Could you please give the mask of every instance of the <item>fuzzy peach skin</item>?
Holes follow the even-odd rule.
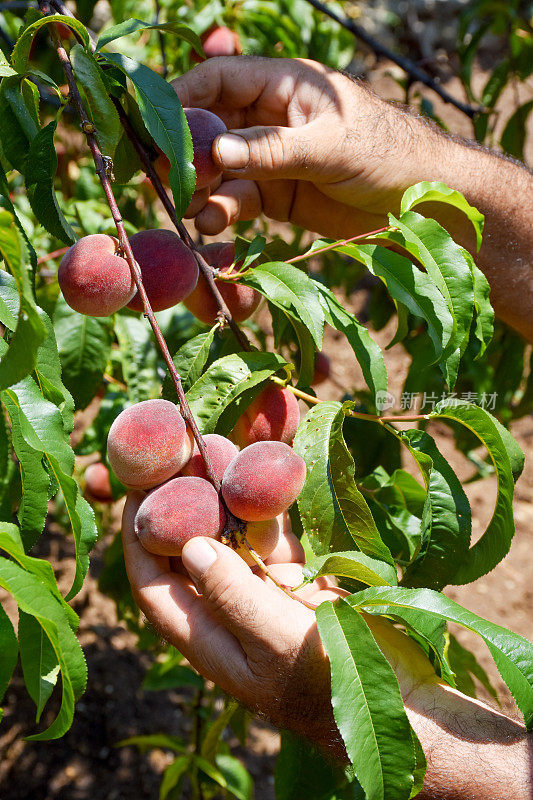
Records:
[[[209,265],[223,271],[223,275],[215,277],[216,284],[235,321],[239,323],[247,319],[257,308],[261,300],[261,295],[253,288],[239,283],[235,268],[230,269],[235,259],[235,247],[233,242],[213,242],[198,249]],[[207,324],[213,325],[219,310],[218,306],[203,276],[199,274],[198,282],[194,291],[184,300],[184,304],[198,319]]]
[[[218,434],[205,434],[203,438],[211,465],[218,480],[222,481],[223,476],[227,467],[239,452],[235,444],[225,437]],[[191,457],[180,473],[184,476],[194,476],[203,478],[207,481],[207,473],[203,459],[195,441]]]
[[[304,460],[285,443],[274,441],[253,443],[239,453],[226,469],[222,483],[222,493],[229,510],[238,518],[251,522],[270,520],[290,507],[300,493],[305,480],[306,468]]]
[[[137,291],[127,261],[117,253],[119,245],[117,238],[103,234],[91,234],[79,240],[67,250],[60,263],[58,271],[58,282],[64,298],[70,307],[82,314],[96,317],[107,316],[117,311],[128,303]]]
[[[107,445],[107,453],[110,465],[118,479],[128,487],[143,489],[151,488],[167,480],[177,474],[189,459],[192,448],[192,437],[177,407],[171,402],[159,398],[141,402],[127,408],[119,414],[110,428]]]
[[[140,267],[144,286],[153,311],[160,311],[171,307],[182,301],[196,286],[198,278],[198,266],[194,255],[174,232],[163,229],[141,231],[133,235],[130,240],[133,254]],[[138,311],[143,311],[143,305],[138,291],[128,304],[128,308]]]
[[[270,382],[263,391],[256,397],[237,421],[231,434],[231,438],[242,448],[255,442],[275,440],[291,444],[296,433],[300,420],[300,414],[297,400],[290,390]]]
[[[198,535],[216,537],[222,533],[226,518],[224,510],[214,487],[206,480],[196,477],[179,477],[169,481],[150,492],[141,504],[135,518],[135,532],[144,547],[152,553],[167,556],[180,556],[184,545],[190,539]]]

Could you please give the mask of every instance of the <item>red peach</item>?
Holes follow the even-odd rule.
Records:
[[[234,268],[230,270],[235,258],[235,247],[233,242],[214,242],[200,248],[199,251],[209,265],[225,271],[223,277],[216,277],[216,284],[233,317],[236,322],[241,322],[248,318],[257,308],[262,297],[255,289],[238,283],[238,276],[233,278],[236,272]],[[204,278],[200,272],[197,285],[193,292],[185,299],[184,304],[198,319],[207,324],[213,325],[218,312],[218,306]],[[228,276],[233,279],[227,281]]]
[[[300,418],[298,403],[294,395],[287,389],[270,382],[266,387],[252,402],[237,422],[231,435],[231,437],[239,447],[244,447],[255,442],[276,440],[291,444],[299,424]]]
[[[221,481],[228,465],[238,453],[238,450],[234,443],[225,437],[218,434],[205,434],[203,438],[212,467],[217,478]],[[182,470],[182,475],[200,477],[207,480],[207,475],[204,463],[197,445],[195,441],[191,457]]]
[[[153,490],[141,504],[135,518],[135,531],[143,546],[152,553],[165,556],[180,556],[185,543],[192,538],[199,536],[218,537],[222,533],[225,522],[225,513],[216,491],[209,482],[197,477],[178,477]]]
[[[261,441],[248,446],[237,455],[226,469],[222,483],[222,493],[228,509],[237,517],[252,523],[271,519],[289,508],[299,495],[305,481],[306,467],[304,460],[285,443],[277,441]]]
[[[107,316],[117,311],[128,303],[137,291],[127,261],[117,254],[119,245],[117,238],[103,234],[93,234],[82,238],[69,248],[61,260],[58,271],[58,283],[65,299],[69,306],[80,313],[92,316]]]
[[[107,452],[110,465],[118,479],[127,486],[133,488],[148,489],[162,483],[177,474],[189,459],[192,447],[191,436],[177,407],[170,402],[160,398],[141,402],[127,408],[119,414],[110,428],[107,445]]]
[[[133,254],[140,267],[144,286],[153,310],[160,311],[171,307],[182,301],[195,287],[198,279],[198,267],[194,255],[175,233],[165,229],[141,231],[133,235],[130,240]],[[128,308],[138,311],[144,310],[138,291],[128,304]]]

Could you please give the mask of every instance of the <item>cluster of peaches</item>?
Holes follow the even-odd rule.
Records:
[[[145,548],[154,554],[172,557],[180,556],[184,543],[196,536],[220,537],[226,528],[226,510],[245,523],[244,532],[248,543],[263,560],[271,554],[290,524],[285,513],[300,493],[306,476],[305,461],[289,447],[299,422],[298,403],[287,389],[272,384],[261,393],[238,421],[231,435],[233,440],[217,434],[208,434],[203,437],[211,467],[220,484],[223,503],[208,477],[203,459],[189,429],[176,406],[167,400],[157,399],[141,402],[122,411],[110,428],[107,449],[109,463],[118,479],[129,488],[138,491],[141,502],[135,518],[135,532]],[[249,549],[241,543],[236,550],[251,566],[254,562]]]

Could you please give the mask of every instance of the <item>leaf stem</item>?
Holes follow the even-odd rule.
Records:
[[[257,566],[277,587],[292,599],[295,600],[311,610],[315,611],[318,606],[309,602],[304,599],[297,596],[292,588],[280,582],[271,572],[260,556],[250,544],[247,539],[245,534],[241,533],[238,538],[240,543],[244,545]]]
[[[369,238],[373,236],[390,230],[391,226],[384,226],[384,227],[362,234],[357,235],[341,241],[336,242],[318,249],[299,255],[287,260],[286,263],[295,263],[312,257],[316,255],[345,245],[360,239]]]

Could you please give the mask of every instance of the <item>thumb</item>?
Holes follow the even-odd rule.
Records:
[[[304,635],[314,621],[314,613],[285,595],[275,586],[264,581],[252,572],[243,559],[229,547],[216,540],[200,537],[196,537],[185,543],[182,553],[182,561],[203,598],[220,623],[238,639],[245,650],[250,649],[257,650],[265,649],[271,652],[274,645],[281,653],[294,644],[295,635]]]
[[[279,179],[304,179],[312,182],[327,174],[330,178],[331,166],[328,162],[327,153],[329,147],[324,147],[324,131],[320,132],[314,122],[306,125],[294,128],[279,126],[262,127],[258,126],[229,131],[217,137],[213,145],[213,160],[225,172],[236,173],[240,176],[258,180]]]

